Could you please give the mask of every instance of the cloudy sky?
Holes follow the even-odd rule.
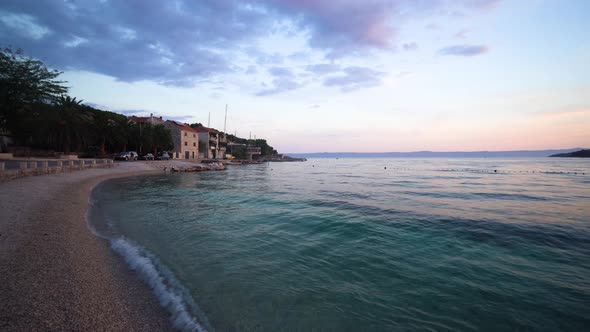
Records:
[[[590,1],[584,0],[266,0],[235,1],[231,0],[3,0],[0,4],[0,45],[18,48],[61,71],[71,87],[70,94],[100,107],[129,115],[157,115],[186,122],[207,123],[211,113],[211,126],[223,130],[225,104],[229,105],[227,131],[245,137],[263,137],[282,152],[364,151],[369,152],[431,150],[443,151],[532,149],[590,147]]]

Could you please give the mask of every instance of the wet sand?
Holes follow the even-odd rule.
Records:
[[[0,184],[0,330],[55,331],[159,331],[172,329],[167,312],[159,306],[158,301],[146,284],[140,281],[122,259],[109,249],[108,242],[95,236],[88,230],[85,219],[90,191],[98,183],[109,178],[161,172],[152,165],[140,162],[119,164],[115,168],[97,169],[23,178]]]

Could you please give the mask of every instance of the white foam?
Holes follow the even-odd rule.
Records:
[[[95,207],[95,201],[96,200],[92,199],[92,195],[89,195],[88,202],[89,206],[86,211],[85,214],[85,221],[88,229],[96,236],[100,238],[107,239],[104,235],[100,234],[92,223],[91,221],[91,217],[90,215],[93,210]]]
[[[130,267],[137,272],[141,279],[148,284],[154,293],[158,298],[162,307],[169,311],[172,316],[171,321],[174,327],[182,331],[195,331],[204,332],[207,330],[197,322],[188,311],[187,306],[180,293],[171,286],[176,283],[175,281],[165,277],[156,266],[155,261],[155,257],[139,246],[132,244],[122,237],[110,239],[112,249],[124,258]]]
[[[207,330],[194,319],[187,309],[187,305],[182,296],[182,287],[176,280],[172,272],[158,262],[157,258],[139,245],[132,244],[123,237],[115,237],[111,238],[99,232],[94,226],[91,221],[91,215],[92,211],[96,206],[91,194],[88,200],[89,206],[85,214],[85,221],[88,228],[95,236],[109,241],[113,250],[118,254],[124,258],[127,263],[150,288],[160,301],[160,305],[168,311],[171,315],[170,319],[173,327],[181,331],[189,331],[206,332]],[[188,295],[187,299],[195,308],[197,306]],[[205,324],[209,322],[204,318]],[[106,223],[111,224],[110,220]]]

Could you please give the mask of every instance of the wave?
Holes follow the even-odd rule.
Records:
[[[159,263],[156,257],[141,246],[132,244],[122,236],[111,240],[111,248],[117,253],[123,257],[132,270],[136,271],[140,278],[149,285],[153,292],[158,297],[161,306],[165,308],[172,316],[171,321],[174,327],[182,331],[193,331],[204,332],[207,330],[195,320],[189,312],[187,305],[183,298],[182,291],[178,290],[181,286],[169,270]]]
[[[188,293],[170,270],[158,260],[156,256],[141,246],[133,243],[123,236],[115,236],[109,237],[100,233],[91,221],[91,210],[96,208],[92,195],[88,199],[89,207],[86,212],[85,217],[86,224],[88,228],[95,236],[109,241],[112,250],[123,258],[130,268],[135,271],[141,280],[147,284],[158,299],[161,306],[171,314],[170,320],[173,327],[181,331],[202,332],[207,332],[206,328],[196,320],[190,312],[189,304],[198,311],[198,307],[194,302]],[[201,315],[205,325],[209,325],[205,316]],[[110,222],[107,223],[110,229]]]

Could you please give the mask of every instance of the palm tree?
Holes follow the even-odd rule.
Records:
[[[115,136],[117,140],[123,147],[122,151],[126,151],[134,128],[134,123],[124,116],[115,119]]]
[[[77,100],[68,96],[63,95],[56,101],[57,111],[57,133],[58,139],[62,144],[65,154],[70,153],[72,145],[75,145],[77,152],[80,151],[82,145],[88,141],[88,134],[84,127],[89,121],[89,115],[81,110],[81,106],[82,100]]]
[[[99,145],[100,155],[104,157],[105,151],[105,146],[107,142],[110,143],[116,140],[115,130],[117,125],[115,121],[109,113],[103,111],[99,111],[93,113],[93,124],[94,130],[99,140]]]

